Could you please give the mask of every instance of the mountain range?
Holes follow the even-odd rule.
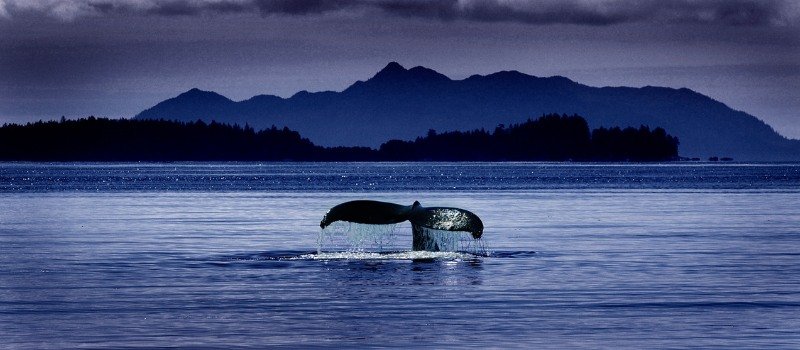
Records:
[[[243,101],[234,101],[214,92],[192,89],[136,114],[135,119],[199,120],[241,124],[259,128],[287,126],[318,144],[326,146],[376,146],[391,139],[412,139],[424,135],[431,129],[439,131],[466,130],[481,128],[492,130],[500,124],[520,123],[550,113],[580,114],[585,117],[591,127],[638,126],[662,127],[680,139],[680,155],[686,157],[732,157],[738,160],[800,160],[800,140],[785,139],[761,120],[744,112],[735,110],[716,100],[686,88],[644,87],[590,87],[560,76],[538,77],[514,71],[503,71],[486,75],[474,75],[462,80],[454,80],[433,70],[420,66],[408,69],[393,61],[370,79],[356,82],[343,91],[299,92],[288,98],[269,95],[259,95]]]

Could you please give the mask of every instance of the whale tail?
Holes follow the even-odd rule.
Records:
[[[342,203],[331,208],[325,215],[319,225],[323,229],[335,221],[345,221],[366,224],[396,224],[407,220],[412,223],[413,245],[413,250],[441,250],[435,244],[431,244],[429,236],[425,234],[423,228],[436,230],[469,232],[475,240],[481,237],[484,229],[481,219],[470,211],[458,208],[440,207],[424,208],[418,201],[409,206],[405,206],[393,203],[368,200],[357,200]]]

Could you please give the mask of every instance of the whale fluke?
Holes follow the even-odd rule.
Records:
[[[483,224],[479,217],[472,212],[459,208],[439,207],[423,208],[421,207],[412,211],[408,221],[415,225],[438,230],[470,232],[475,239],[481,238],[483,231]]]
[[[324,228],[336,221],[345,221],[366,224],[396,224],[407,220],[412,223],[413,235],[413,250],[439,250],[437,246],[428,242],[429,238],[424,232],[423,228],[438,230],[470,232],[473,238],[477,239],[481,237],[483,232],[483,224],[479,217],[470,211],[458,208],[440,207],[425,208],[415,201],[411,206],[405,206],[393,203],[369,200],[357,200],[342,203],[331,208],[325,215],[320,223],[320,227]]]

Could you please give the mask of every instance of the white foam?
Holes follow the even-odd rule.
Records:
[[[470,253],[456,252],[441,252],[419,251],[391,252],[346,252],[325,252],[314,254],[305,254],[291,259],[304,260],[471,260],[479,257]]]

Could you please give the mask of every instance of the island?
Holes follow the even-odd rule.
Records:
[[[440,133],[432,129],[425,135],[412,140],[388,140],[378,148],[345,146],[335,147],[321,147],[287,127],[256,130],[252,126],[201,121],[187,122],[168,120],[115,119],[90,117],[73,120],[45,121],[23,124],[6,124],[0,127],[0,160],[7,161],[604,161],[644,161],[649,162],[678,160],[678,138],[670,135],[662,127],[651,129],[647,126],[621,128],[617,127],[590,129],[585,119],[578,115],[548,114],[519,124],[499,125],[493,130],[449,131]]]

